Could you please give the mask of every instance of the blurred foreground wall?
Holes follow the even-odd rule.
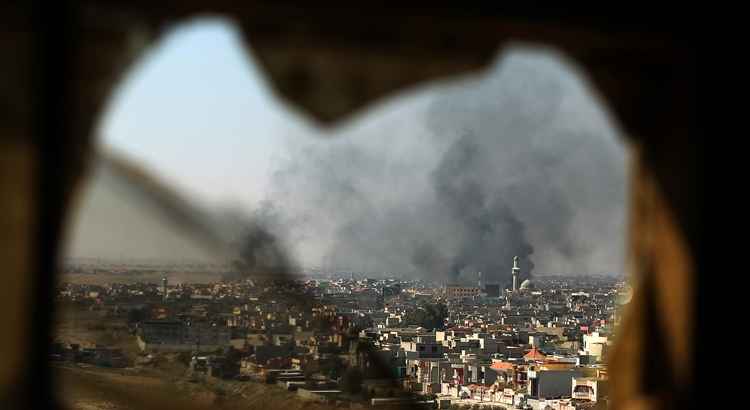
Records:
[[[51,294],[63,229],[92,152],[92,129],[111,91],[128,68],[169,24],[204,12],[232,17],[243,29],[246,42],[278,94],[290,104],[327,126],[377,100],[416,83],[474,71],[488,64],[507,40],[548,44],[581,65],[627,135],[632,151],[629,247],[630,264],[636,291],[624,321],[624,332],[611,363],[614,408],[682,408],[693,402],[695,368],[701,347],[697,333],[705,326],[702,313],[702,250],[698,242],[702,204],[702,148],[696,116],[696,54],[691,38],[685,35],[689,20],[657,10],[598,13],[568,5],[566,11],[519,6],[469,9],[460,5],[390,10],[373,3],[317,5],[309,8],[289,2],[167,1],[159,2],[103,0],[95,1],[4,3],[0,8],[2,66],[0,124],[0,251],[4,286],[0,287],[0,320],[4,337],[0,338],[0,395],[4,407],[53,407],[52,378],[46,363],[51,314]]]

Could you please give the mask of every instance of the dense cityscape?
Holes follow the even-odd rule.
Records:
[[[225,392],[241,392],[244,385],[260,384],[294,394],[299,400],[334,404],[345,407],[415,404],[434,408],[553,409],[603,408],[607,406],[607,355],[615,336],[621,306],[628,302],[630,290],[623,279],[611,276],[529,276],[520,271],[517,258],[508,262],[508,283],[486,283],[478,272],[474,283],[431,283],[424,280],[370,278],[351,272],[332,274],[317,273],[291,278],[256,278],[170,283],[167,273],[145,268],[68,266],[65,278],[106,277],[106,283],[78,280],[60,283],[57,295],[58,305],[77,320],[61,319],[51,358],[58,366],[145,371],[170,363],[170,377],[196,385],[221,386]]]

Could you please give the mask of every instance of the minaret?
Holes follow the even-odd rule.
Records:
[[[168,278],[164,277],[162,279],[162,285],[163,301],[165,301],[166,303],[167,295],[167,279]]]
[[[518,288],[517,286],[518,280],[518,274],[520,273],[520,269],[518,265],[518,256],[514,256],[513,260],[512,277],[512,292],[516,292]]]
[[[478,288],[480,289],[480,293],[482,289],[482,272],[478,272]]]

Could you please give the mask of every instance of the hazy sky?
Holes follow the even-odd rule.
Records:
[[[102,146],[133,159],[199,204],[212,208],[235,207],[250,215],[264,199],[272,199],[283,216],[289,253],[304,265],[324,263],[336,247],[360,260],[371,258],[375,270],[385,257],[395,256],[392,266],[401,266],[414,256],[384,245],[380,250],[371,245],[391,242],[391,238],[438,237],[444,234],[429,231],[435,223],[412,218],[412,233],[401,233],[400,212],[415,206],[421,216],[434,202],[429,176],[465,132],[470,130],[491,161],[498,159],[480,182],[492,194],[514,192],[510,204],[535,250],[531,257],[539,272],[591,273],[621,271],[624,210],[624,151],[616,141],[616,132],[578,73],[553,55],[524,49],[503,54],[496,64],[472,78],[440,84],[428,84],[412,93],[393,97],[330,132],[338,138],[320,139],[321,133],[274,98],[231,25],[214,19],[190,22],[169,33],[136,64],[115,93],[100,122],[99,133]],[[72,231],[70,256],[129,257],[178,259],[187,257],[204,259],[199,248],[177,234],[175,227],[161,226],[148,208],[130,202],[111,175],[96,173]],[[360,242],[344,239],[353,250],[341,246],[342,232],[370,232]],[[358,225],[378,215],[384,220],[374,226]]]
[[[257,203],[264,187],[270,156],[277,148],[279,129],[292,120],[270,95],[263,79],[243,47],[237,33],[228,24],[215,20],[205,20],[181,26],[169,34],[138,63],[116,92],[100,124],[100,135],[104,144],[139,160],[171,183],[207,201],[237,202],[247,205]]]

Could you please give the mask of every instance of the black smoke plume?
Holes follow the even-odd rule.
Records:
[[[278,236],[279,228],[274,210],[270,203],[266,203],[256,211],[253,218],[248,220],[239,215],[224,215],[224,221],[233,221],[235,232],[235,239],[233,243],[236,255],[232,262],[232,271],[224,275],[224,280],[230,281],[234,280],[251,279],[285,280],[294,278],[298,271],[297,265],[289,255],[287,246]]]
[[[483,272],[497,278],[508,271],[508,262],[518,255],[522,261],[528,261],[533,249],[526,239],[523,225],[506,203],[502,191],[490,192],[484,181],[483,172],[492,173],[492,153],[481,148],[472,134],[468,133],[453,144],[432,174],[438,204],[446,209],[448,217],[458,222],[458,228],[455,233],[459,244],[458,251],[452,258],[450,272],[457,281],[459,273],[470,267],[472,273]],[[527,275],[531,273],[533,265],[529,263],[524,271]]]
[[[542,54],[521,52],[504,57],[485,77],[469,82],[428,90],[341,131],[337,136],[313,141],[301,138],[292,141],[287,158],[278,161],[269,196],[277,212],[280,235],[295,253],[296,259],[326,269],[476,283],[478,271],[487,283],[509,284],[513,256],[520,256],[523,277],[533,272],[574,274],[618,272],[622,270],[625,182],[625,152],[616,142],[616,133],[579,78],[554,58]]]

